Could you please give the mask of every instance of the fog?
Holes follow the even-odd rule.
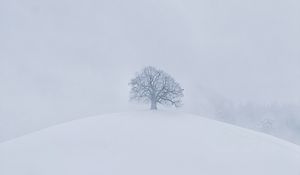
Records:
[[[145,66],[151,65],[164,70],[174,77],[185,90],[184,106],[179,111],[199,114],[272,134],[290,141],[300,143],[299,135],[300,131],[300,113],[298,109],[300,102],[300,68],[300,20],[299,2],[295,0],[258,0],[248,1],[228,0],[224,1],[216,0],[153,0],[149,1],[133,0],[124,1],[118,0],[41,0],[11,0],[7,1],[1,0],[0,5],[0,81],[0,140],[5,140],[58,123],[94,115],[140,109],[148,109],[148,106],[129,102],[129,88],[128,83],[133,76]],[[266,112],[273,123],[274,130],[257,129],[264,121]],[[296,121],[292,127],[286,125],[286,120]]]

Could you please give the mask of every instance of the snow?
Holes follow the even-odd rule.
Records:
[[[7,175],[115,175],[119,174],[128,175],[218,175],[300,175],[300,147],[267,135],[190,114],[162,111],[139,111],[105,115],[77,120],[52,127],[9,141],[0,144],[0,174]]]

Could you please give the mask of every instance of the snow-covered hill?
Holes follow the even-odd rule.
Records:
[[[272,137],[200,117],[183,113],[143,111],[139,112],[106,115],[73,121],[68,123],[58,125],[23,137],[0,144],[0,174],[7,175],[197,175],[201,174],[208,175],[300,175],[300,151],[299,147],[284,141]]]

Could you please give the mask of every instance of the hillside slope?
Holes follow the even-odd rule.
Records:
[[[0,144],[0,174],[13,175],[98,175],[180,175],[197,175],[201,174],[210,175],[282,175],[300,175],[300,151],[299,147],[272,137],[200,117],[187,114],[168,112],[154,112],[148,111],[106,115],[78,120],[53,127],[13,140]]]

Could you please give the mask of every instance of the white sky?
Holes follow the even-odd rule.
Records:
[[[300,104],[300,91],[300,47],[300,2],[296,0],[254,0],[250,1],[232,0],[144,0],[100,0],[1,0],[0,5],[0,82],[0,137],[6,137],[58,122],[80,117],[109,112],[117,112],[134,108],[128,101],[128,81],[144,66],[151,65],[159,67],[172,75],[181,83],[186,92],[185,110],[193,112],[201,107],[194,98],[203,98],[199,94],[207,93],[197,87],[203,87],[213,94],[218,94],[235,102],[252,101],[258,103],[278,102]]]

